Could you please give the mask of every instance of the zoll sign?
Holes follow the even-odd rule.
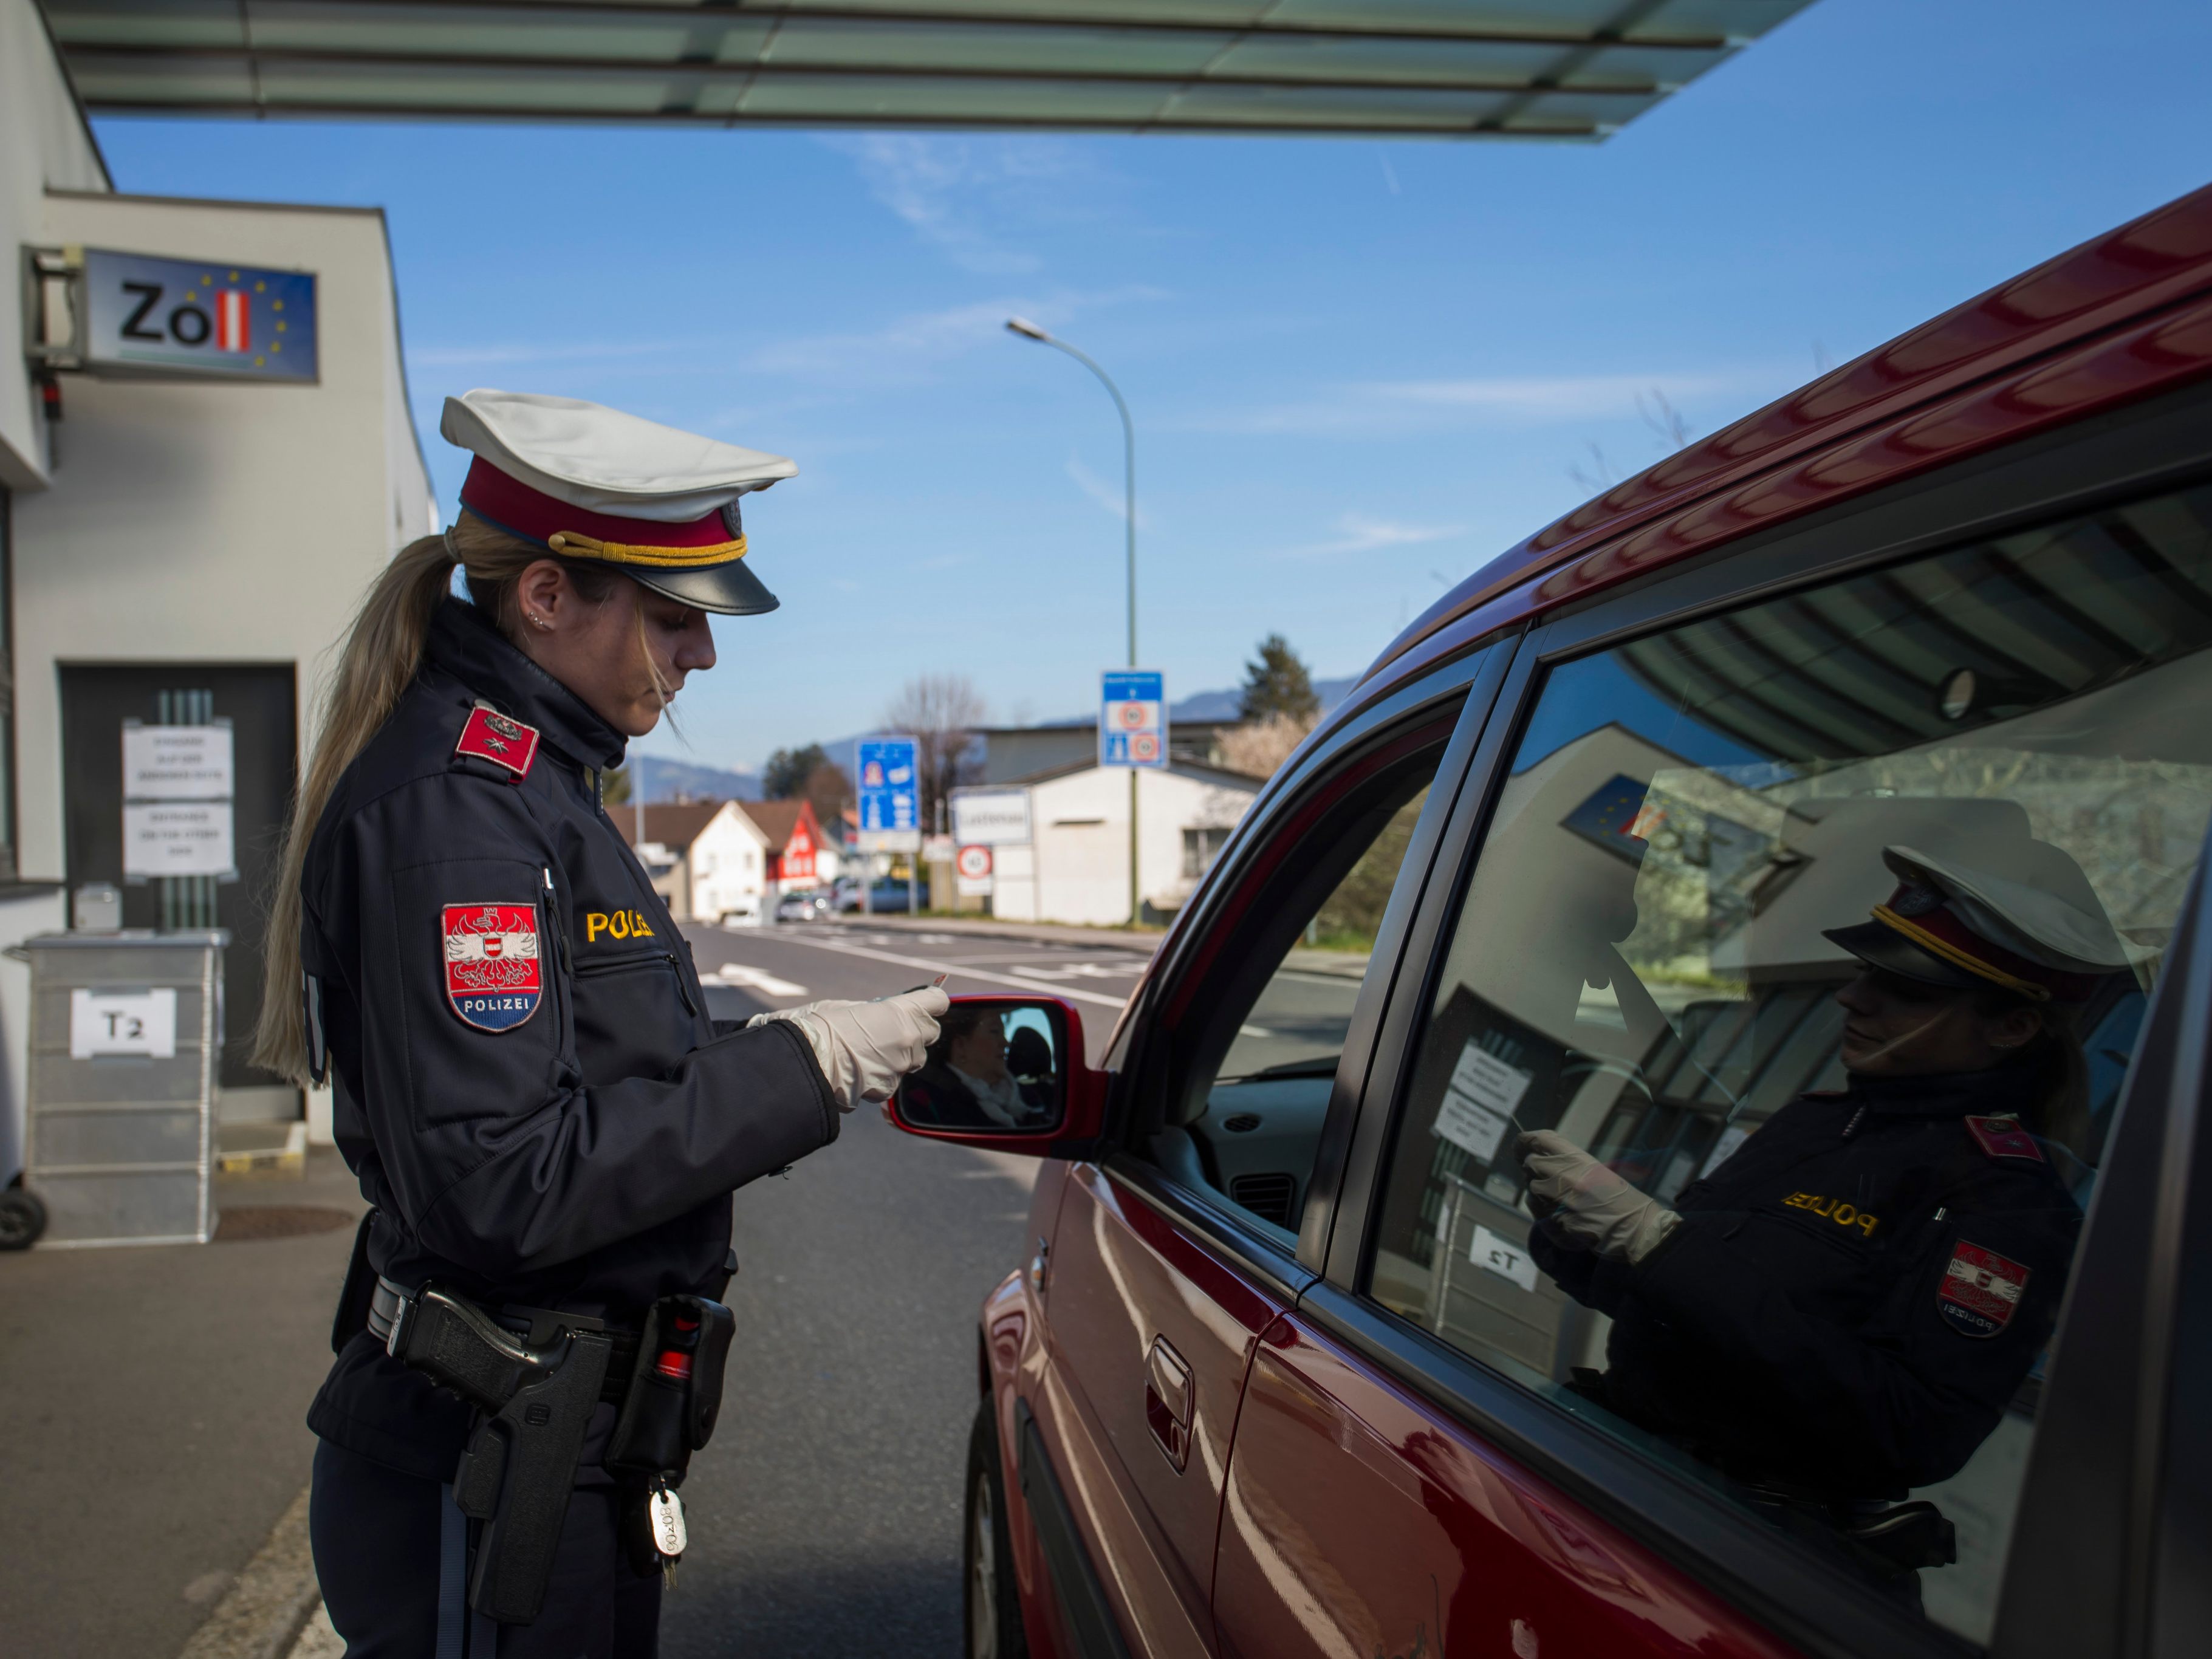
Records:
[[[79,331],[76,344],[81,367],[96,372],[202,376],[312,383],[319,379],[316,278],[312,273],[234,265],[222,261],[192,261],[86,248],[76,275]]]

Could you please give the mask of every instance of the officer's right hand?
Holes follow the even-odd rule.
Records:
[[[826,1000],[764,1013],[748,1022],[749,1026],[779,1018],[797,1024],[808,1041],[842,1110],[852,1111],[863,1101],[886,1101],[903,1078],[921,1067],[928,1048],[939,1036],[938,1018],[949,1009],[950,999],[941,988],[932,986],[870,1001]]]
[[[1516,1138],[1515,1152],[1529,1179],[1528,1199],[1540,1226],[1568,1249],[1591,1251],[1604,1259],[1638,1264],[1680,1222],[1679,1215],[1643,1193],[1584,1150],[1553,1131],[1525,1132]]]

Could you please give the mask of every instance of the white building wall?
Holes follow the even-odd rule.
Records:
[[[364,589],[403,542],[430,529],[431,487],[409,430],[399,383],[392,282],[381,213],[374,210],[258,207],[109,196],[48,196],[41,241],[315,270],[318,276],[319,385],[301,386],[64,378],[65,412],[48,489],[16,495],[14,511],[20,865],[26,872],[60,875],[63,860],[58,663],[67,660],[285,662],[297,665],[303,745],[329,649],[339,639]]]
[[[765,895],[766,839],[735,804],[726,802],[693,842],[689,854],[693,917],[711,921],[727,915],[763,916]]]
[[[116,197],[30,0],[0,0],[0,241],[9,268],[0,305],[0,484],[10,489],[18,887],[0,886],[0,947],[65,924],[58,666],[64,661],[275,663],[294,667],[303,753],[327,656],[368,583],[402,542],[436,528],[434,501],[407,408],[389,248],[378,211]],[[158,255],[313,270],[318,276],[319,385],[303,386],[60,377],[64,420],[49,431],[23,356],[21,249],[88,245]],[[17,1167],[24,1103],[26,968],[0,957],[0,1180]]]
[[[46,479],[46,426],[24,357],[23,313],[20,294],[21,247],[44,243],[47,190],[101,191],[109,188],[106,170],[60,70],[33,0],[0,0],[0,246],[9,264],[4,295],[0,295],[0,484],[20,490],[40,486]]]
[[[1094,767],[1030,787],[1032,844],[995,848],[993,914],[1011,920],[1117,925],[1128,920],[1129,772]],[[1257,782],[1233,782],[1172,770],[1139,772],[1139,895],[1160,912],[1178,908],[1196,883],[1182,872],[1184,830],[1230,827],[1239,820],[1260,787]]]

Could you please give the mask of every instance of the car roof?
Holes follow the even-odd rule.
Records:
[[[1443,596],[1386,647],[1337,712],[1342,719],[1379,690],[1498,628],[1738,538],[2098,410],[2154,394],[2212,372],[2212,186],[2207,186],[2081,245],[1932,319],[1605,491],[1486,564]]]

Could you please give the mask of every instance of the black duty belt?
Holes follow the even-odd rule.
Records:
[[[497,1310],[483,1310],[487,1316],[535,1348],[546,1345],[562,1328],[605,1336],[611,1346],[609,1360],[600,1392],[602,1401],[620,1406],[629,1393],[641,1340],[641,1331],[566,1312],[509,1304]],[[380,1274],[375,1280],[367,1315],[367,1328],[380,1342],[389,1346],[392,1334],[417,1294]]]

